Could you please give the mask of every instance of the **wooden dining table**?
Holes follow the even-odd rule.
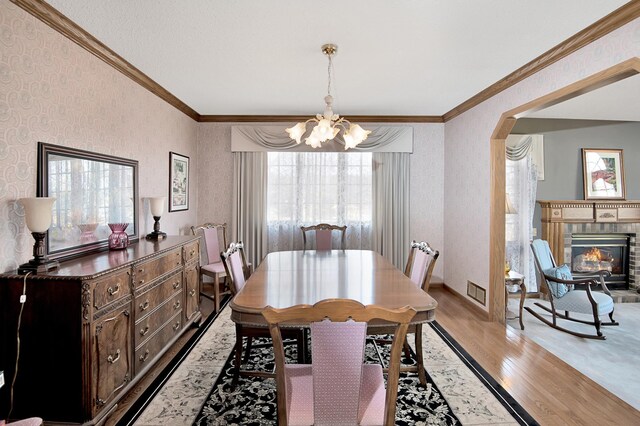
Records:
[[[312,305],[322,300],[337,298],[355,300],[365,305],[376,305],[389,308],[413,307],[417,312],[412,323],[419,324],[434,320],[437,303],[433,298],[423,291],[391,263],[376,252],[368,250],[333,250],[323,251],[307,250],[305,251],[283,251],[269,253],[230,303],[232,320],[237,324],[247,326],[258,325],[267,325],[261,313],[265,307],[284,308],[302,304]],[[372,322],[369,326],[386,325],[381,322]]]

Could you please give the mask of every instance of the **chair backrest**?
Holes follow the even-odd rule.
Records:
[[[194,236],[201,235],[204,243],[204,258],[206,259],[206,263],[202,262],[204,264],[208,264],[217,263],[221,261],[220,255],[221,249],[225,249],[227,246],[226,227],[227,227],[226,223],[221,224],[205,223],[205,224],[191,227],[191,231]],[[222,245],[220,239],[220,234],[222,234]]]
[[[323,223],[310,226],[301,226],[304,248],[307,249],[307,232],[314,231],[316,240],[316,250],[332,250],[332,232],[337,231],[341,232],[340,245],[341,243],[340,249],[345,250],[345,239],[347,226],[340,226]]]
[[[531,248],[534,255],[536,266],[540,274],[544,274],[548,270],[557,266],[549,245],[546,240],[536,239],[531,242]]]
[[[244,252],[244,247],[242,242],[232,242],[226,251],[219,253],[225,268],[226,274],[230,279],[231,283],[230,288],[233,295],[237,294],[242,288],[248,278],[248,269]]]
[[[413,308],[387,309],[373,305],[365,306],[356,301],[347,299],[330,299],[321,301],[312,306],[302,305],[281,309],[266,307],[262,313],[268,323],[273,342],[276,365],[277,399],[279,425],[287,425],[288,418],[287,395],[288,391],[284,374],[285,362],[284,350],[280,328],[282,324],[312,324],[312,371],[314,383],[314,419],[316,424],[356,424],[352,419],[358,416],[364,346],[366,335],[366,323],[374,319],[380,319],[396,325],[390,358],[385,404],[384,425],[394,425],[395,410],[400,368],[400,357],[408,326],[416,312]],[[331,419],[340,421],[337,423],[326,423]]]
[[[412,241],[409,256],[405,270],[405,275],[411,279],[416,285],[420,287],[423,291],[428,292],[431,278],[435,264],[439,256],[439,252],[431,248],[429,244],[425,242],[420,242]]]

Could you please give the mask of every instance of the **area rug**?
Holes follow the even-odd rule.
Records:
[[[241,378],[242,382],[235,392],[230,391],[229,382],[231,376],[230,355],[235,339],[235,329],[228,306],[212,321],[204,324],[188,352],[163,381],[138,409],[133,412],[125,424],[139,426],[171,426],[243,424],[275,424],[276,402],[275,383],[274,379]],[[462,424],[466,426],[497,424],[504,426],[536,424],[498,384],[480,368],[446,332],[433,323],[431,327],[423,327],[424,354],[429,383],[427,387],[420,386],[416,375],[403,375],[400,401],[397,410],[399,424],[432,425]],[[259,352],[255,349],[250,360],[251,366],[272,369],[272,356],[269,351]],[[369,348],[369,357],[373,358]]]
[[[256,377],[241,377],[234,391],[231,386],[233,376],[233,353],[232,353],[212,389],[194,423],[196,425],[221,425],[231,424],[254,425],[277,424],[276,389],[275,379]],[[396,417],[396,425],[414,425],[418,423],[433,425],[460,425],[459,421],[427,373],[427,386],[420,385],[417,373],[403,373],[400,378]],[[244,367],[252,370],[265,371],[274,371],[274,355],[268,339],[256,339],[256,345],[265,344],[264,348],[252,349],[250,358]],[[381,353],[383,359],[387,362],[391,345],[377,345],[374,340],[369,340],[365,349],[365,363],[379,363],[377,351]],[[287,345],[285,353],[289,363],[297,358],[295,345]],[[409,361],[403,357],[403,365],[415,364],[413,360]],[[388,338],[386,335],[379,338]]]

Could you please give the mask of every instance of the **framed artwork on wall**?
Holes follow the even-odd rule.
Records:
[[[623,149],[600,149],[582,148],[583,160],[584,195],[585,200],[625,200],[625,189],[623,159]]]
[[[169,199],[169,212],[188,210],[189,206],[189,157],[172,152],[170,152],[170,166]]]

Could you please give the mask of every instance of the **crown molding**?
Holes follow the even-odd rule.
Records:
[[[41,0],[9,0],[58,32],[134,81],[196,121],[199,119],[199,114],[179,99],[105,45],[57,10],[47,3]]]
[[[299,115],[200,115],[198,122],[216,122],[220,123],[233,122],[295,122],[306,121],[312,116],[308,115],[303,116]],[[443,123],[443,116],[418,116],[396,115],[349,115],[348,120],[361,123]]]
[[[513,72],[447,112],[443,116],[445,122],[450,120],[512,86],[585,46],[630,22],[640,16],[640,0],[632,0],[549,50]]]
[[[310,116],[278,115],[201,115],[79,26],[43,0],[9,0],[120,72],[196,121],[201,122],[293,122],[306,120]],[[635,19],[640,17],[640,0],[633,0],[554,47],[441,116],[386,116],[348,116],[351,120],[361,122],[397,123],[443,123],[452,119],[570,54]]]

